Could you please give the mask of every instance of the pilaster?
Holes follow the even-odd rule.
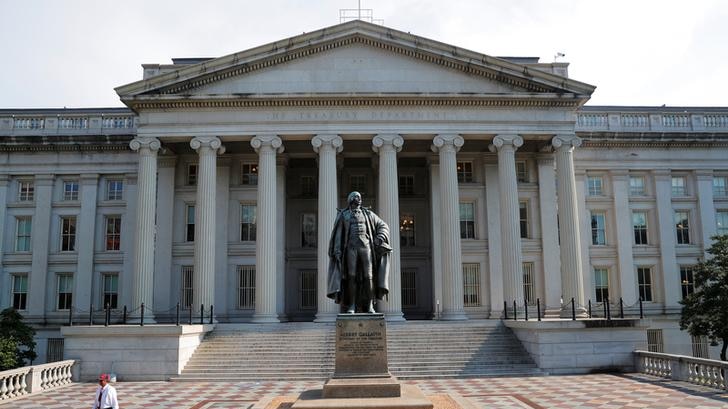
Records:
[[[287,320],[285,309],[285,271],[286,247],[285,243],[286,227],[286,223],[278,223],[276,227],[277,239],[277,253],[276,257],[277,283],[277,293],[276,297],[277,303],[277,313],[280,320],[283,321]],[[277,207],[276,208],[278,220],[285,220],[286,214],[286,179],[287,157],[278,156],[276,166],[277,187],[276,196]]]
[[[158,161],[158,175],[157,180],[158,184],[157,195],[156,220],[155,254],[154,297],[155,309],[162,310],[167,310],[175,306],[177,302],[181,302],[179,293],[170,290],[170,283],[172,283],[172,271],[173,215],[175,187],[175,178],[176,156],[159,156]]]
[[[561,296],[562,295],[560,249],[558,235],[557,208],[556,185],[554,157],[552,153],[541,153],[537,157],[539,192],[539,201],[541,228],[541,238],[544,274],[545,316],[559,316],[561,309]]]
[[[697,194],[700,218],[700,224],[702,236],[702,243],[705,258],[710,255],[705,251],[712,245],[712,238],[716,233],[716,214],[713,196],[713,170],[697,170],[695,172],[697,183]]]
[[[441,199],[440,188],[440,174],[439,157],[431,154],[428,158],[428,164],[430,173],[431,217],[431,223],[432,227],[431,232],[432,268],[433,308],[433,319],[440,319],[441,303],[443,299],[443,278],[442,249],[439,243],[442,237],[442,228],[440,204]]]
[[[437,240],[441,243],[442,253],[442,286],[443,290],[442,313],[441,318],[447,320],[462,320],[467,319],[464,311],[462,262],[459,223],[459,188],[458,188],[456,155],[458,151],[464,144],[464,139],[458,134],[439,134],[433,140],[432,150],[439,154],[440,200],[440,226],[442,234]],[[437,241],[433,244],[437,246]]]
[[[660,267],[662,275],[665,313],[674,313],[680,310],[679,300],[681,295],[680,291],[679,274],[676,257],[676,237],[674,217],[674,210],[672,204],[672,196],[671,173],[669,170],[655,170],[654,173],[660,244]]]
[[[503,317],[504,290],[503,285],[503,270],[501,240],[501,224],[500,197],[498,166],[496,163],[487,163],[485,166],[485,181],[487,216],[488,248],[491,310],[490,319],[499,319]]]
[[[636,289],[637,289],[637,281],[635,275],[635,270],[633,254],[633,238],[634,236],[632,218],[632,214],[629,203],[629,173],[625,170],[611,171],[611,175],[613,186],[613,190],[617,238],[617,247],[620,288],[620,293],[625,306],[632,306],[636,304],[638,300]]]
[[[251,145],[259,155],[258,179],[257,216],[256,258],[256,278],[255,311],[252,322],[278,322],[276,294],[277,293],[276,278],[277,255],[276,220],[277,213],[276,208],[276,155],[283,152],[282,140],[278,136],[270,134],[256,135],[251,141]]]
[[[318,155],[318,203],[317,226],[317,302],[318,308],[316,318],[317,322],[334,322],[339,309],[338,305],[327,297],[327,286],[329,264],[328,243],[337,213],[338,186],[336,161],[338,153],[342,152],[343,140],[338,134],[320,134],[313,137],[311,141],[314,150]]]
[[[0,232],[5,232],[5,228],[7,213],[8,190],[9,178],[8,174],[0,174]],[[0,239],[0,285],[5,285],[8,289],[12,284],[10,278],[4,274],[3,255],[4,257],[5,242],[6,239]],[[7,297],[9,297],[8,291],[5,291],[4,294],[0,294],[0,305],[7,306],[12,305],[12,300],[6,301]],[[3,237],[8,237],[3,234]]]
[[[88,309],[91,303],[98,307],[103,307],[101,299],[92,300],[92,284],[94,280],[94,266],[93,262],[94,252],[96,213],[99,174],[82,174],[80,178],[80,194],[81,206],[77,229],[78,236],[77,247],[78,256],[76,273],[74,279],[74,290],[73,303],[76,309]]]
[[[379,134],[372,139],[373,150],[379,154],[378,205],[379,216],[390,227],[390,243],[393,249],[390,258],[389,294],[387,300],[379,303],[384,305],[382,309],[388,321],[403,321],[401,302],[401,267],[399,225],[399,202],[397,160],[397,153],[401,151],[404,140],[399,134]]]
[[[50,239],[52,193],[54,178],[53,174],[36,174],[34,182],[35,211],[33,217],[31,230],[32,254],[32,262],[29,280],[28,297],[28,318],[41,318],[45,317],[46,310],[56,310],[51,300],[50,305],[46,305],[46,291],[47,285],[55,285],[55,280],[48,280],[48,260]]]
[[[523,139],[518,135],[506,134],[495,136],[489,149],[498,154],[498,168],[501,226],[501,234],[502,270],[504,294],[504,298],[510,306],[515,300],[517,305],[522,305],[524,300],[523,289],[522,250],[520,234],[520,221],[515,156],[515,152],[523,143]]]

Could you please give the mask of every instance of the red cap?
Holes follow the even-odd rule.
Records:
[[[100,374],[98,379],[100,380],[104,380],[108,382],[110,381],[110,375],[105,373],[101,374]]]

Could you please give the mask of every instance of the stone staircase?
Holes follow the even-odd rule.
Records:
[[[333,374],[334,366],[335,328],[333,324],[300,323],[264,324],[220,324],[204,340],[185,367],[181,375],[170,379],[174,381],[230,381],[234,382],[272,380],[325,380]],[[404,323],[387,323],[389,366],[391,373],[400,379],[449,378],[500,376],[527,376],[543,374],[536,366],[513,333],[496,320],[459,322],[411,321]]]

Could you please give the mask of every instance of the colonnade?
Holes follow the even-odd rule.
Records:
[[[558,289],[552,287],[554,282],[561,282],[560,297],[567,301],[573,297],[578,305],[584,305],[579,225],[574,171],[573,150],[580,145],[580,139],[572,134],[553,136],[547,153],[539,154],[539,178],[543,199],[540,204],[554,213],[557,207],[559,224],[559,244],[548,243],[549,255],[543,248],[546,267],[546,308],[560,308],[556,303]],[[442,319],[459,320],[467,318],[464,307],[462,261],[459,224],[459,196],[456,154],[466,141],[458,134],[437,134],[432,141],[432,151],[438,154],[437,174],[439,178],[438,200],[432,202],[433,214],[437,213],[440,223],[433,223],[433,247],[438,247],[433,258],[435,277],[441,281]],[[252,138],[250,143],[259,156],[258,174],[255,303],[254,322],[277,322],[278,258],[281,242],[277,237],[277,155],[284,150],[282,138],[274,134],[261,134]],[[515,153],[524,142],[523,137],[515,134],[499,134],[494,137],[490,148],[498,157],[497,173],[500,237],[491,237],[490,243],[497,239],[500,259],[500,267],[502,282],[501,300],[523,300],[523,275]],[[218,137],[193,137],[189,145],[199,154],[195,222],[193,305],[214,305],[215,248],[215,235],[216,199],[215,195],[217,157],[226,151]],[[152,305],[157,169],[157,154],[162,144],[157,138],[139,137],[131,141],[130,147],[139,153],[137,211],[132,305]],[[337,204],[336,155],[342,152],[343,139],[337,134],[318,134],[311,139],[312,149],[318,156],[318,247],[317,251],[318,303],[317,321],[332,321],[339,307],[326,297],[329,258],[327,242],[332,229]],[[392,247],[399,250],[399,208],[397,156],[406,141],[399,134],[378,134],[372,138],[372,149],[379,155],[378,214],[390,226]],[[388,300],[378,307],[390,320],[402,320],[400,254],[394,251],[390,263],[390,292]],[[556,218],[554,214],[542,219],[542,225],[554,229]],[[556,163],[557,195],[548,193],[554,186],[552,156]],[[560,277],[547,277],[557,269],[560,264]],[[152,314],[146,314],[145,320],[154,321]],[[558,251],[560,255],[556,260],[553,254]],[[552,203],[556,195],[558,207]]]

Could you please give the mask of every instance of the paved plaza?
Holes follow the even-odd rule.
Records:
[[[679,382],[674,382],[641,375],[600,375],[505,378],[492,378],[412,381],[432,400],[436,408],[643,408],[728,408],[728,393]],[[285,409],[304,390],[321,387],[321,382],[201,383],[139,382],[121,382],[116,385],[122,409],[157,408],[209,409],[218,408]],[[0,408],[37,409],[87,409],[91,407],[95,384],[82,383],[11,402],[0,404]]]

